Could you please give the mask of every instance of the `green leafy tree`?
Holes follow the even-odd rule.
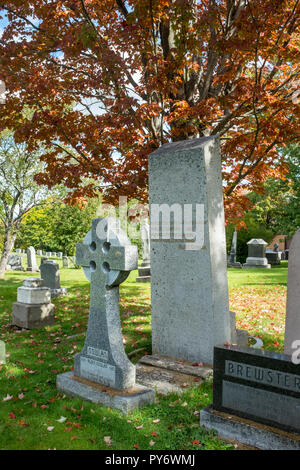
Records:
[[[10,251],[13,249],[18,231],[22,221],[27,213],[35,207],[41,204],[45,199],[47,191],[45,187],[37,185],[34,181],[34,176],[40,171],[42,166],[40,161],[41,151],[28,151],[26,144],[17,144],[9,133],[2,133],[0,137],[0,221],[2,222],[3,236],[3,244],[0,262],[0,278],[4,277],[7,262]]]

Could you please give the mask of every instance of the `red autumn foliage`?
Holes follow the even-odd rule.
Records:
[[[224,190],[227,214],[231,219],[242,215],[247,203],[246,192],[250,190],[261,191],[261,183],[269,176],[283,177],[286,171],[285,164],[278,152],[278,147],[296,139],[299,121],[299,100],[297,96],[297,79],[299,72],[299,53],[297,45],[297,28],[299,24],[299,0],[51,0],[30,0],[26,1],[8,0],[0,5],[0,13],[6,15],[9,22],[0,39],[0,79],[4,80],[8,94],[6,103],[0,106],[0,127],[15,129],[15,140],[27,142],[30,150],[42,145],[45,149],[45,173],[38,175],[38,182],[51,186],[62,181],[72,190],[70,199],[76,200],[93,195],[95,179],[109,202],[116,202],[121,195],[147,200],[147,161],[149,153],[164,143],[199,136],[220,134],[222,147]],[[29,108],[33,112],[29,115],[23,112]]]

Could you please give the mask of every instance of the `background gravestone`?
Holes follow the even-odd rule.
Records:
[[[27,250],[27,271],[34,272],[38,272],[39,270],[36,261],[36,255],[34,247],[30,246]]]
[[[149,156],[149,183],[151,243],[151,288],[152,310],[152,338],[153,354],[195,362],[213,363],[213,349],[215,344],[231,343],[234,330],[230,320],[228,290],[224,210],[222,187],[220,147],[218,138],[212,137],[183,141],[164,145]],[[162,227],[154,227],[152,215],[154,204],[166,204],[170,207],[174,204],[180,204],[183,213],[185,204],[192,204],[193,209],[192,220],[194,228],[204,231],[204,244],[187,250],[187,244],[191,244],[191,238],[175,239],[175,233],[171,234],[171,239],[156,238]],[[196,204],[204,206],[204,220],[195,220]]]
[[[26,278],[23,282],[23,286],[19,287],[17,291],[17,302],[13,302],[12,315],[12,324],[21,328],[32,329],[41,328],[48,325],[52,325],[54,322],[54,306],[51,302],[51,296],[50,289],[43,285],[43,280],[39,278]]]
[[[237,230],[235,230],[233,234],[231,249],[228,262],[228,267],[242,268],[242,264],[236,261],[237,243]]]
[[[293,341],[300,341],[300,228],[294,235],[289,250],[288,276],[287,299],[286,317],[285,328],[285,354],[291,355],[296,349],[292,347]],[[300,347],[299,343],[298,348]]]
[[[142,252],[143,258],[142,264],[138,271],[139,276],[136,279],[137,282],[150,282],[151,278],[150,263],[150,228],[148,223],[144,223],[141,227]]]
[[[17,270],[24,271],[24,269],[22,265],[22,257],[18,254],[10,254],[8,257],[6,269],[11,270]]]
[[[51,292],[51,296],[52,298],[65,295],[67,294],[67,288],[62,288],[60,283],[59,264],[53,261],[45,261],[40,265],[40,269],[41,277],[43,280],[46,287],[50,288]]]
[[[63,264],[64,269],[65,268],[69,268],[69,258],[67,256],[63,256],[62,260]]]
[[[0,341],[0,364],[5,364],[6,362],[6,350],[5,343],[2,341]]]
[[[271,267],[265,255],[267,243],[261,239],[252,239],[247,243],[248,247],[248,256],[246,262],[243,266],[245,268],[269,268]]]
[[[83,266],[87,278],[91,281],[90,312],[86,338],[83,350],[75,356],[74,367],[74,373],[61,374],[57,378],[57,385],[59,390],[108,406],[119,408],[125,412],[154,400],[154,391],[147,388],[135,385],[135,367],[128,359],[124,350],[119,308],[119,284],[126,280],[131,270],[136,269],[137,265],[137,247],[132,245],[123,231],[119,228],[118,221],[112,218],[93,219],[92,229],[86,236],[83,242],[76,245],[76,264]],[[107,390],[106,386],[115,391]],[[127,392],[123,394],[119,392]]]

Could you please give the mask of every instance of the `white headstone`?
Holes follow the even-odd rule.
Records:
[[[294,235],[291,243],[289,249],[288,276],[287,299],[285,330],[285,354],[292,355],[296,348],[300,349],[300,228]],[[297,340],[298,344],[296,345]]]
[[[36,272],[40,271],[39,270],[36,261],[36,255],[35,248],[31,246],[27,249],[27,271]]]
[[[218,138],[208,137],[163,145],[149,156],[149,169],[151,272],[152,323],[152,339],[153,353],[181,360],[213,364],[213,349],[216,344],[231,343],[231,327],[229,309],[224,210],[222,186],[220,147]],[[178,215],[170,222],[171,236],[168,237],[168,213],[169,209]],[[162,215],[161,224],[158,220],[159,211]]]

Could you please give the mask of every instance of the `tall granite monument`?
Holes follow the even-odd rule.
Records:
[[[153,354],[186,361],[201,362],[212,365],[213,361],[213,349],[216,344],[232,343],[236,333],[229,311],[225,230],[221,167],[220,145],[218,137],[206,137],[163,145],[149,156],[149,171],[151,271],[152,325],[152,338]]]
[[[300,229],[294,234],[289,250],[288,278],[287,297],[286,319],[285,328],[285,354],[292,355],[296,348],[300,349]]]
[[[137,247],[131,245],[126,235],[119,227],[119,222],[113,218],[93,219],[91,230],[84,239],[83,243],[77,244],[76,251],[76,264],[82,266],[87,277],[91,281],[90,312],[86,338],[83,350],[75,356],[74,371],[59,375],[57,379],[58,389],[64,392],[93,402],[120,409],[126,413],[136,407],[154,401],[154,390],[135,384],[135,367],[129,360],[125,354],[121,329],[119,306],[119,285],[126,280],[131,270],[136,269],[137,265]]]

